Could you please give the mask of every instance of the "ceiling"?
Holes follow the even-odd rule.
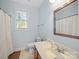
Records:
[[[14,2],[18,2],[18,3],[27,5],[33,7],[39,8],[44,1],[45,0],[13,0]]]

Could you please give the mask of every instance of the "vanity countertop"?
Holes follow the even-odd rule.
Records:
[[[48,41],[44,41],[42,42],[38,42],[33,44],[36,46],[36,47],[42,59],[78,59],[74,56],[73,56],[68,52],[64,52],[64,54],[62,53],[57,54],[55,51],[56,47],[57,49],[56,45],[51,46],[53,45]],[[50,48],[53,47],[55,48]],[[52,49],[53,49],[53,50],[52,51]]]

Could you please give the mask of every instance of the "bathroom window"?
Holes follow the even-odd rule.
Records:
[[[27,13],[26,12],[18,11],[17,12],[16,18],[17,20],[17,28],[20,29],[26,29],[27,27]]]

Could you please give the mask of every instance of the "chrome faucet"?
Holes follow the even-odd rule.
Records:
[[[64,49],[57,46],[57,51],[64,54]]]

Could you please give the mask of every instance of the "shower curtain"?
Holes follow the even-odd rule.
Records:
[[[0,9],[0,59],[8,59],[8,55],[12,53],[12,41],[11,34],[11,30],[10,27],[11,29],[10,24],[11,26],[10,21],[11,20],[10,16],[8,16],[5,12]]]

